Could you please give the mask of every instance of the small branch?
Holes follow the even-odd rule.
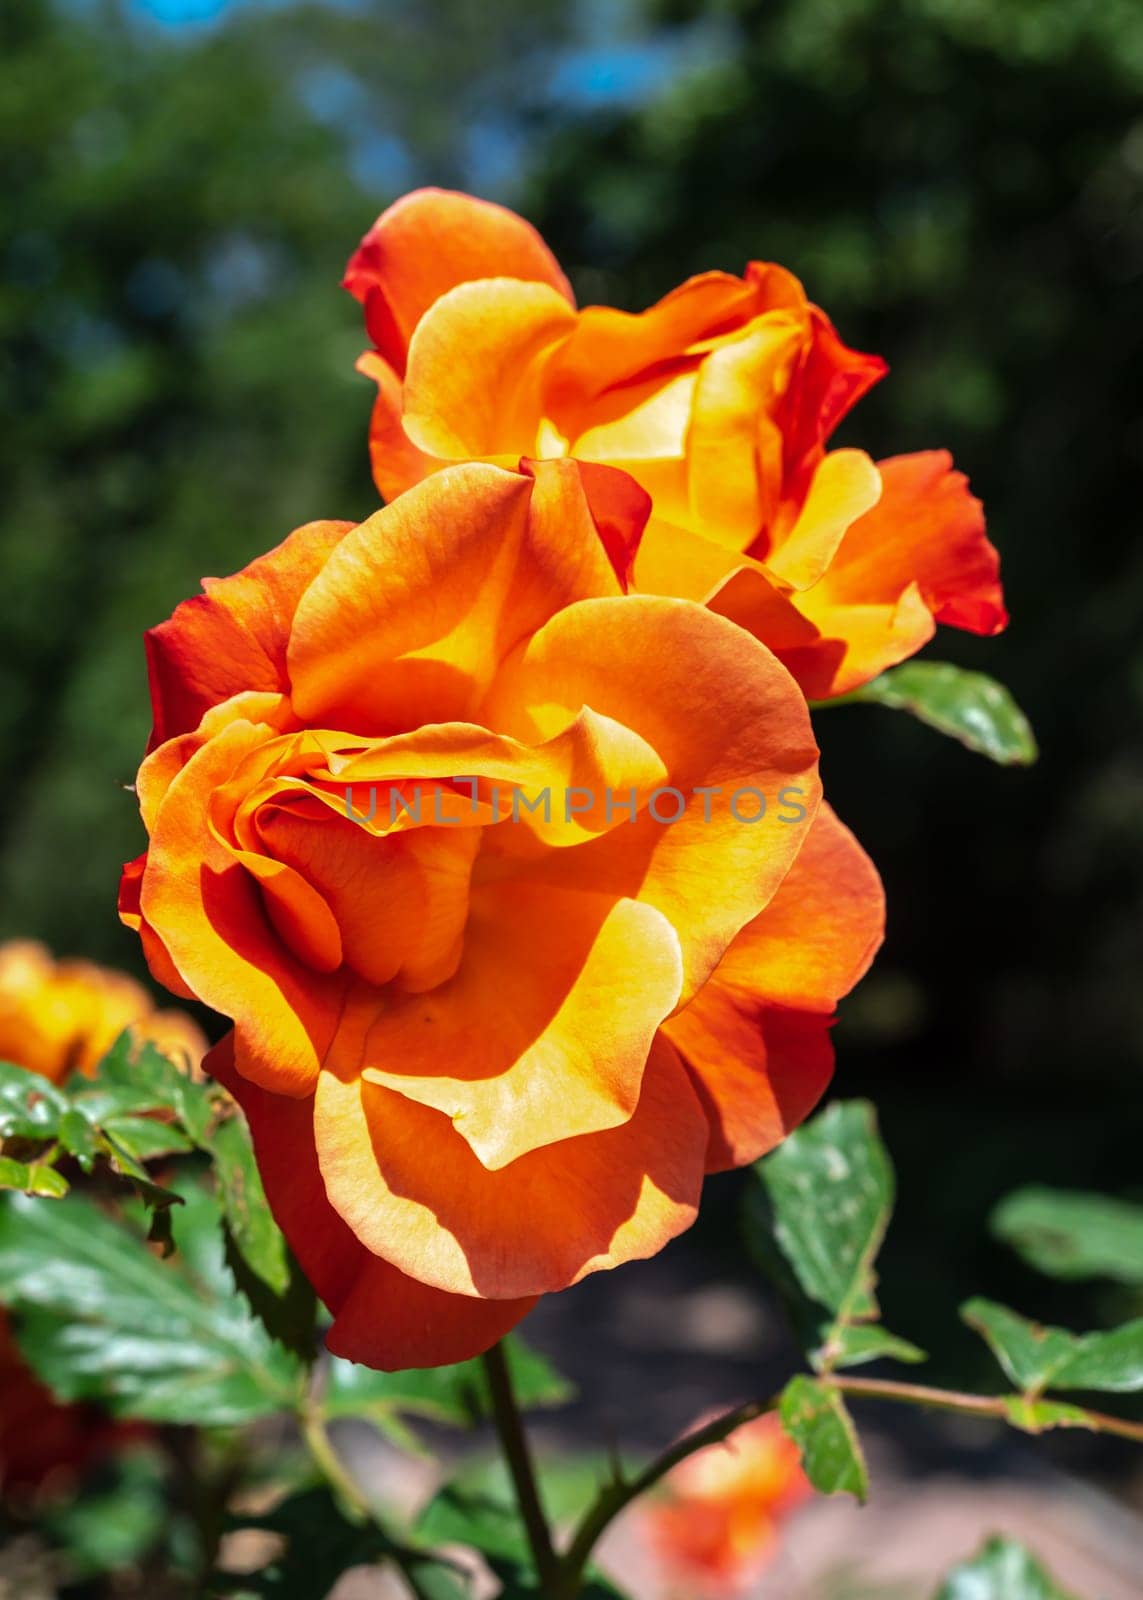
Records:
[[[581,1577],[593,1550],[604,1531],[626,1506],[661,1480],[674,1467],[702,1449],[724,1441],[741,1426],[778,1407],[780,1395],[769,1400],[746,1403],[678,1440],[629,1483],[612,1482],[602,1486],[581,1522],[560,1567],[565,1586],[554,1591],[558,1600],[577,1595]],[[1009,1405],[1016,1396],[981,1396],[898,1381],[846,1376],[833,1373],[819,1375],[819,1381],[847,1395],[909,1404],[956,1413],[978,1415],[1012,1424]],[[1075,1425],[1143,1443],[1143,1424],[1077,1407]]]
[[[848,1395],[873,1398],[963,1414],[975,1414],[1010,1422],[1009,1402],[1021,1396],[981,1396],[891,1380],[854,1377],[832,1374],[821,1380]],[[1143,1443],[1143,1424],[1076,1406],[1077,1425]]]
[[[321,1407],[311,1397],[299,1410],[298,1419],[303,1438],[312,1458],[343,1507],[357,1520],[366,1520],[381,1528],[389,1545],[386,1556],[398,1568],[414,1600],[432,1600],[421,1584],[415,1569],[433,1560],[427,1553],[404,1546],[394,1540],[380,1522],[377,1513],[333,1447]]]
[[[489,1382],[495,1426],[512,1477],[520,1512],[527,1534],[537,1575],[545,1594],[555,1593],[551,1586],[556,1582],[559,1569],[546,1516],[540,1498],[524,1426],[516,1402],[502,1344],[498,1343],[481,1357]]]
[[[595,1501],[585,1515],[561,1564],[565,1587],[556,1591],[558,1596],[574,1596],[593,1549],[604,1531],[626,1506],[661,1480],[678,1464],[700,1450],[723,1441],[741,1426],[776,1408],[779,1396],[769,1400],[746,1403],[686,1435],[664,1451],[646,1468],[629,1482],[613,1481],[602,1486]]]

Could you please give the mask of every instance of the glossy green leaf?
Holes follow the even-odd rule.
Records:
[[[978,1298],[966,1302],[961,1309],[962,1319],[986,1340],[1004,1371],[1024,1392],[1087,1389],[1109,1392],[1132,1392],[1143,1388],[1143,1319],[1138,1319],[1111,1331],[1077,1335],[1066,1330],[1039,1325],[994,1302]]]
[[[1132,1285],[1143,1285],[1143,1207],[1096,1194],[1029,1187],[1008,1196],[992,1214],[991,1231],[1040,1271],[1065,1280],[1101,1276]]]
[[[270,1339],[236,1292],[223,1260],[217,1207],[206,1191],[187,1189],[187,1204],[172,1220],[180,1257],[164,1262],[144,1247],[141,1227],[117,1221],[76,1194],[56,1207],[11,1195],[0,1201],[0,1301],[19,1313],[17,1334],[26,1357],[42,1380],[63,1400],[96,1399],[116,1415],[203,1425],[238,1423],[294,1405],[301,1377],[301,1365]]]
[[[798,1446],[805,1472],[815,1488],[823,1493],[849,1492],[863,1502],[868,1493],[868,1473],[856,1429],[840,1394],[828,1385],[806,1375],[798,1375],[787,1384],[780,1401],[779,1414],[783,1429]]]
[[[942,1585],[934,1600],[1077,1600],[1074,1596],[1058,1587],[1026,1548],[1006,1538],[990,1538],[977,1556],[955,1568]]]
[[[845,701],[874,703],[907,711],[936,730],[954,738],[970,750],[1003,765],[1030,765],[1039,755],[1030,723],[1006,687],[984,674],[966,670],[947,663],[913,661],[886,672],[850,694],[823,704],[832,705]]]
[[[893,1169],[877,1130],[874,1108],[866,1101],[837,1102],[792,1134],[752,1169],[760,1185],[747,1202],[747,1230],[752,1249],[783,1291],[812,1364],[820,1370],[857,1365],[883,1357],[912,1361],[925,1359],[923,1351],[878,1326],[874,1263],[892,1212],[895,1187]]]
[[[57,1138],[60,1118],[68,1108],[68,1100],[65,1094],[43,1077],[7,1062],[0,1062],[0,1140],[13,1139],[50,1140]]]

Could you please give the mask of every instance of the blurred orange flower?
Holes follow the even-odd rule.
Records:
[[[880,358],[850,350],[793,276],[777,265],[751,262],[742,278],[714,271],[691,278],[641,315],[593,305],[577,311],[568,282],[542,239],[525,221],[501,207],[461,194],[423,189],[400,200],[380,217],[350,261],[343,284],[363,305],[373,347],[358,364],[378,385],[370,437],[374,476],[383,496],[393,496],[449,462],[477,458],[512,468],[523,458],[572,458],[622,468],[651,498],[653,510],[633,573],[638,590],[699,600],[731,617],[776,651],[811,697],[844,693],[915,652],[941,622],[989,635],[1006,625],[995,551],[985,536],[981,508],[943,450],[874,462],[860,449],[826,447],[837,424],[887,368]]]
[[[207,1050],[207,1040],[189,1015],[177,1010],[157,1011],[149,993],[129,975],[76,959],[55,960],[41,943],[16,939],[0,946],[0,1058],[59,1082],[75,1071],[89,1076],[123,1030],[129,1027],[138,1042],[149,1041],[172,1058],[184,1057],[196,1068]]]
[[[773,656],[741,629],[692,603],[624,594],[596,520],[614,485],[570,462],[538,463],[526,474],[473,462],[437,474],[361,525],[311,524],[233,578],[215,580],[148,636],[156,730],[137,787],[150,848],[124,870],[122,916],[140,932],[155,977],[230,1016],[235,1030],[207,1064],[245,1106],[272,1208],[334,1318],[330,1348],[379,1367],[428,1366],[475,1355],[521,1318],[539,1295],[658,1248],[693,1221],[704,1171],[756,1157],[808,1113],[830,1075],[829,1026],[836,1001],[864,971],[880,938],[883,910],[878,876],[850,835],[821,804],[816,751],[802,694]],[[784,793],[799,803],[744,820]]]
[[[138,1042],[150,1041],[171,1058],[184,1057],[197,1068],[208,1044],[192,1018],[179,1010],[157,1011],[147,990],[125,974],[78,959],[56,961],[41,943],[16,939],[0,945],[0,1059],[58,1082],[75,1072],[90,1074],[125,1027]],[[26,1497],[66,1490],[76,1474],[100,1454],[145,1430],[113,1421],[93,1406],[59,1403],[29,1369],[11,1335],[6,1316],[0,1310],[0,1495]]]
[[[709,1447],[686,1459],[664,1479],[665,1497],[645,1503],[640,1510],[669,1580],[677,1581],[688,1600],[695,1600],[696,1595],[730,1596],[744,1593],[753,1585],[774,1556],[783,1518],[812,1492],[793,1442],[784,1434],[776,1416],[769,1413],[741,1427],[723,1443]]]

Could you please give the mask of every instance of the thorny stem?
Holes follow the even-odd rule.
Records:
[[[537,1575],[545,1595],[555,1596],[562,1592],[558,1587],[560,1568],[553,1546],[547,1519],[540,1500],[536,1477],[521,1416],[516,1401],[502,1343],[497,1343],[482,1358],[490,1388],[494,1421],[502,1449],[511,1474],[521,1515],[527,1534]]]

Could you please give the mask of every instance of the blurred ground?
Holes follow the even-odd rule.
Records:
[[[775,1560],[748,1600],[930,1600],[949,1568],[974,1553],[989,1535],[999,1532],[1026,1543],[1063,1587],[1085,1600],[1138,1600],[1143,1593],[1143,1468],[1135,1451],[1110,1441],[1101,1472],[1078,1476],[1081,1463],[1091,1468],[1085,1440],[1034,1441],[976,1419],[952,1418],[865,1404],[854,1408],[871,1465],[871,1496],[865,1508],[846,1498],[816,1498],[791,1514]],[[757,1290],[692,1259],[684,1243],[654,1261],[590,1279],[571,1292],[545,1300],[526,1324],[527,1338],[581,1385],[581,1398],[569,1408],[529,1419],[539,1458],[561,1461],[616,1445],[628,1460],[649,1456],[707,1411],[773,1391],[796,1362],[778,1315]],[[392,1505],[417,1506],[429,1497],[440,1475],[431,1463],[400,1455],[370,1429],[352,1425],[336,1436],[360,1481]],[[600,1547],[601,1564],[639,1600],[695,1600],[667,1584],[637,1512],[627,1512]],[[348,1575],[335,1590],[336,1600],[398,1600],[402,1590],[378,1574]],[[435,1431],[432,1445],[449,1455],[457,1436]]]

